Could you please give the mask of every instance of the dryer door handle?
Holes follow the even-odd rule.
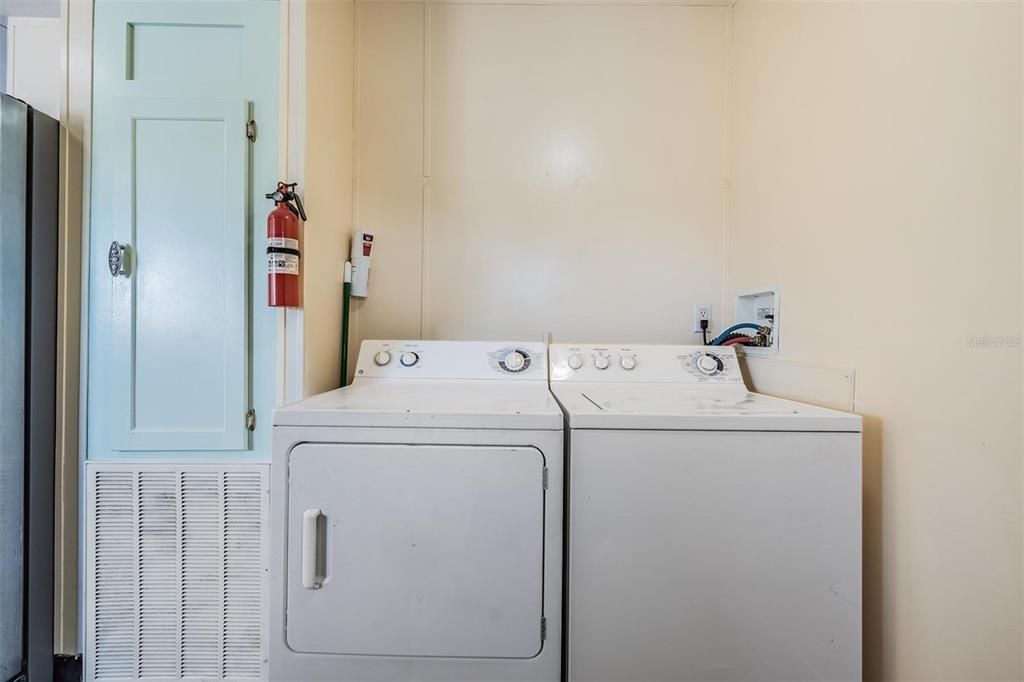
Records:
[[[306,589],[320,589],[322,585],[322,577],[319,573],[320,561],[320,534],[319,530],[320,520],[323,516],[321,509],[308,509],[303,512],[302,521],[301,562],[301,575],[302,587]]]

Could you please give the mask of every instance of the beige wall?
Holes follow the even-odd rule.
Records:
[[[357,5],[356,225],[378,235],[369,298],[359,313],[362,337],[487,338],[538,338],[548,330],[563,340],[593,338],[640,341],[690,341],[693,303],[721,304],[725,184],[729,25],[729,7],[590,5],[404,4],[371,2]]]
[[[302,395],[311,395],[337,387],[340,382],[340,340],[343,268],[349,254],[353,193],[354,4],[347,0],[305,1],[306,49],[305,61],[304,200],[309,220],[305,223],[303,237],[303,282],[302,339],[303,349]]]
[[[983,680],[1022,679],[1021,352],[1022,315],[1021,14],[1019,2],[741,2],[736,7],[563,3],[559,5],[367,3],[356,4],[352,213],[346,213],[345,64],[309,46],[311,88],[328,87],[328,109],[309,113],[328,137],[308,136],[323,179],[308,182],[333,222],[351,222],[378,235],[370,297],[361,307],[357,337],[533,338],[550,329],[560,338],[688,341],[692,304],[710,302],[720,328],[735,291],[781,283],[785,334],[780,358],[752,362],[751,375],[765,387],[807,400],[855,408],[865,416],[865,672],[870,680]],[[347,9],[319,10],[340,29],[308,29],[324,45],[349,29]]]
[[[777,281],[783,285],[784,357],[856,368],[856,410],[865,416],[866,680],[1021,680],[1021,91],[1021,17],[1018,3],[739,3],[735,10],[731,140],[732,194],[726,288],[733,291]],[[991,346],[973,346],[970,337],[995,336]]]

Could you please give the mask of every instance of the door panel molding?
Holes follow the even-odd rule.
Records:
[[[248,142],[244,133],[248,102],[235,99],[114,98],[112,105],[116,149],[112,171],[119,194],[114,198],[113,233],[131,246],[127,277],[114,276],[111,283],[112,379],[112,446],[120,451],[246,450],[249,439],[244,417],[249,407],[248,276],[246,262],[246,208],[248,188]]]

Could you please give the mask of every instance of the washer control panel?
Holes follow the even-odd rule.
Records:
[[[354,378],[427,379],[505,379],[547,381],[547,353],[544,343],[433,341],[366,340],[362,344]]]
[[[628,345],[555,344],[550,347],[552,381],[638,383],[729,384],[744,385],[736,351],[732,347],[648,345]]]

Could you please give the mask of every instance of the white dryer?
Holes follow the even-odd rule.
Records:
[[[734,349],[695,346],[551,346],[551,387],[567,416],[569,431],[567,649],[568,678],[574,682],[621,682],[861,680],[861,420],[857,416],[747,392]]]
[[[407,681],[438,682],[554,682],[560,679],[563,516],[563,415],[548,390],[545,345],[530,343],[364,341],[353,385],[280,408],[274,414],[272,491],[271,644],[270,670],[272,682]]]

